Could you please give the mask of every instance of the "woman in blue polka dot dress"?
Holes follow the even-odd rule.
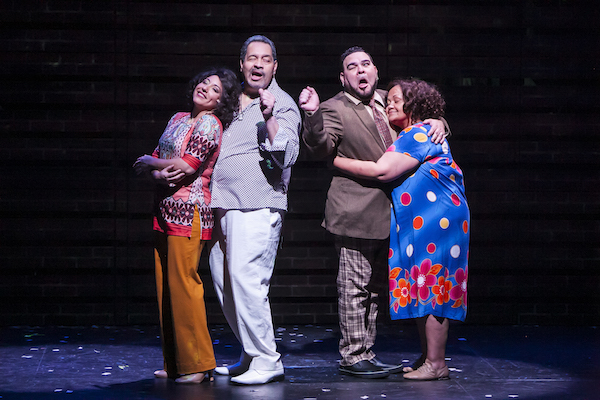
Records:
[[[421,80],[395,80],[390,83],[386,111],[390,123],[400,131],[396,141],[378,161],[364,161],[335,157],[334,167],[356,176],[388,182],[393,181],[389,260],[390,313],[392,319],[416,319],[421,341],[422,355],[412,368],[406,368],[404,378],[416,380],[449,379],[449,373],[445,361],[445,350],[450,319],[464,321],[467,307],[468,248],[469,244],[470,217],[465,195],[462,171],[454,161],[447,140],[435,145],[428,139],[429,125],[421,122],[428,118],[440,118],[444,115],[445,101],[434,86]]]

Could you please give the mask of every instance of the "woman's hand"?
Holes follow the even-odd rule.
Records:
[[[151,169],[149,162],[151,161],[153,157],[149,155],[143,155],[137,159],[133,165],[133,167],[138,175]]]
[[[174,165],[170,165],[160,170],[153,170],[152,175],[156,182],[170,186],[168,187],[173,187],[180,181],[184,178],[186,174],[179,169],[175,169]]]

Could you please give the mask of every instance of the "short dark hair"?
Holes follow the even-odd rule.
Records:
[[[444,116],[446,103],[438,89],[435,85],[416,78],[398,78],[391,81],[387,86],[388,91],[396,86],[400,86],[403,94],[404,103],[403,110],[407,115],[410,113],[412,121],[422,120],[430,118],[438,119]]]
[[[352,46],[343,52],[340,57],[340,66],[342,73],[344,70],[344,62],[345,58],[351,54],[358,52],[363,52],[367,54],[373,63],[373,59],[371,55],[361,47],[359,46]]]
[[[213,75],[218,76],[221,81],[222,87],[221,97],[217,105],[213,111],[213,113],[221,122],[225,130],[233,120],[239,109],[239,99],[241,91],[241,85],[235,73],[229,69],[225,68],[210,68],[199,73],[189,81],[187,97],[190,107],[193,107],[193,94],[196,86],[207,78]]]
[[[242,62],[245,58],[249,44],[253,42],[262,42],[270,45],[272,51],[273,59],[277,61],[277,54],[275,46],[272,40],[263,35],[255,35],[248,38],[244,43],[241,48],[240,53],[240,59]]]

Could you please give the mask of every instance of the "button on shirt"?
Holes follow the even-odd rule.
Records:
[[[287,210],[287,194],[291,173],[291,166],[296,162],[299,151],[299,133],[301,120],[299,111],[293,99],[279,87],[274,77],[267,90],[275,96],[273,115],[278,120],[279,128],[272,145],[269,141],[265,122],[260,106],[260,99],[256,98],[243,110],[235,118],[223,135],[220,154],[213,171],[211,186],[212,195],[211,208],[250,210],[269,208]]]

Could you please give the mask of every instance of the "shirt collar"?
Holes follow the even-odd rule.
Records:
[[[373,97],[376,103],[377,103],[384,108],[385,108],[384,100],[383,99],[381,95],[376,91],[375,90]],[[357,105],[362,102],[362,101],[346,91],[344,91],[344,93],[353,103]]]

